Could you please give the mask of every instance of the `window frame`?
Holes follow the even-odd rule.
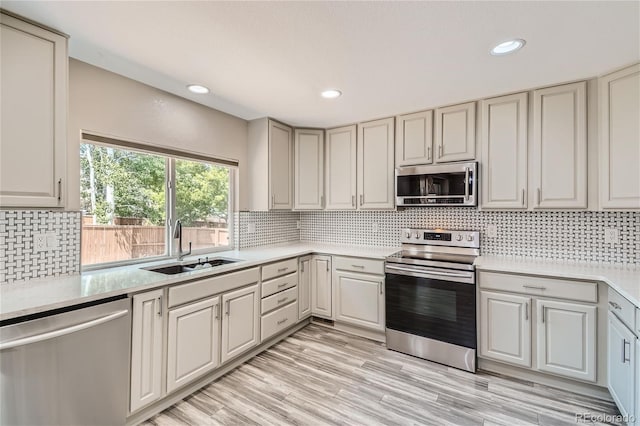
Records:
[[[189,256],[212,254],[235,250],[235,222],[234,211],[236,192],[236,182],[238,170],[238,162],[234,160],[218,159],[197,153],[192,153],[135,142],[130,142],[109,137],[105,137],[92,133],[82,133],[80,144],[91,144],[97,146],[136,152],[163,157],[165,161],[165,255],[155,256],[83,265],[81,260],[81,271],[93,271],[103,269],[169,260],[177,260],[178,252],[178,239],[173,239],[176,217],[176,159],[191,161],[197,161],[214,165],[226,167],[229,171],[228,218],[227,222],[229,239],[229,245],[224,246],[204,248],[193,250]],[[183,248],[188,251],[188,241],[183,241]]]

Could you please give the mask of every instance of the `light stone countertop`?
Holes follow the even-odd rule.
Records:
[[[553,277],[603,282],[613,288],[637,307],[640,308],[640,268],[631,266],[627,267],[581,263],[577,262],[561,261],[538,259],[517,258],[502,256],[479,256],[475,262],[476,270],[483,271],[491,271]]]
[[[174,284],[244,269],[284,259],[313,253],[333,255],[373,258],[382,260],[401,249],[390,247],[367,247],[298,242],[292,243],[221,252],[209,254],[209,257],[220,257],[240,259],[240,261],[208,269],[184,273],[177,275],[167,275],[142,269],[144,267],[156,266],[171,262],[175,264],[175,259],[85,272],[78,275],[39,279],[0,285],[0,321],[38,313],[50,310],[98,300],[120,295],[136,293]],[[198,257],[204,259],[205,255],[185,257],[184,262],[197,261]]]
[[[121,295],[135,293],[206,277],[217,275],[311,253],[383,259],[401,249],[396,247],[368,247],[300,242],[215,253],[209,256],[241,259],[237,262],[205,270],[172,275],[165,275],[140,268],[160,265],[171,261],[154,262],[87,272],[77,275],[27,281],[0,285],[0,321]],[[477,270],[482,270],[596,281],[607,283],[636,306],[640,308],[640,268],[594,265],[563,261],[522,259],[502,256],[479,256],[475,263]],[[199,256],[190,256],[184,262],[196,261]]]

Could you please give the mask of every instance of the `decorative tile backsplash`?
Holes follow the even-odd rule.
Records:
[[[12,211],[0,210],[0,284],[29,279],[78,273],[80,269],[80,212],[20,211]],[[54,232],[57,236],[58,248],[47,251],[35,252],[34,241],[34,233]]]
[[[396,211],[318,212],[304,212],[300,214],[301,224],[300,240],[308,241],[369,246],[399,246],[399,230],[406,227],[425,228],[438,228],[464,230],[477,230],[481,232],[481,253],[486,254],[623,264],[640,264],[640,212],[569,212],[565,211],[539,212],[506,212],[478,211],[473,208],[415,208]],[[619,245],[604,244],[604,228],[616,228],[619,232]],[[497,225],[497,237],[489,238],[485,232],[488,224]]]
[[[239,243],[235,246],[238,248],[246,248],[260,246],[270,244],[275,244],[300,240],[300,231],[296,223],[300,220],[300,213],[287,211],[272,211],[268,212],[263,211],[259,212],[240,212],[237,222]]]
[[[481,249],[483,254],[488,254],[608,263],[640,265],[640,212],[502,212],[482,211],[466,208],[423,208],[394,211],[318,212],[240,212],[234,214],[234,247],[245,248],[296,241],[306,241],[367,246],[399,246],[399,230],[407,227],[479,230],[481,234]],[[78,273],[80,269],[80,212],[14,211],[0,210],[0,284],[29,279]],[[55,232],[58,237],[58,249],[35,253],[33,235],[42,232]],[[620,243],[615,245],[604,244],[604,228],[618,228]],[[491,224],[497,225],[497,237],[489,238],[486,234],[486,227]],[[250,224],[256,229],[249,233]]]

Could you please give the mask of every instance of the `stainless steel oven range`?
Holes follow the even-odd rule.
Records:
[[[472,372],[476,371],[476,294],[474,260],[479,254],[479,232],[412,229],[403,229],[401,233],[402,251],[386,258],[386,342],[387,348]]]

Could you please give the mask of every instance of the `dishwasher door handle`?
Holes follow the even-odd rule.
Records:
[[[7,343],[0,343],[0,351],[43,341],[62,336],[90,328],[116,319],[124,316],[128,314],[130,310],[121,310],[99,318],[86,322],[68,327],[28,337],[6,342]]]

